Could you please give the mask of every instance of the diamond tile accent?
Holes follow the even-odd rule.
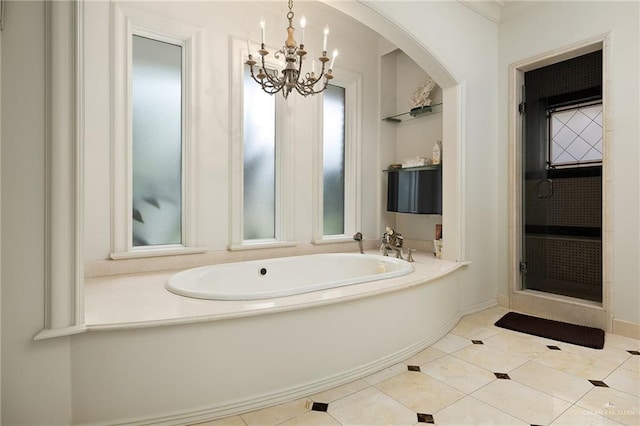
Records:
[[[417,413],[417,421],[420,423],[425,423],[432,424],[436,423],[434,421],[433,415],[429,414]]]
[[[368,425],[415,425],[422,424],[481,425],[490,424],[516,426],[563,424],[587,424],[640,426],[638,411],[640,396],[638,392],[640,340],[607,333],[607,347],[599,350],[572,345],[555,346],[560,344],[552,340],[489,329],[495,320],[507,310],[501,308],[500,312],[490,309],[461,323],[437,344],[378,373],[298,400],[208,423],[219,425],[241,425],[336,426],[349,424]]]
[[[311,408],[313,411],[327,412],[329,405],[330,404],[326,403],[314,402]]]

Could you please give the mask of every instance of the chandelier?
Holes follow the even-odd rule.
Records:
[[[265,22],[262,18],[260,23],[261,31],[261,47],[258,51],[261,63],[258,67],[258,73],[254,72],[254,67],[257,63],[250,52],[248,41],[249,58],[244,63],[250,67],[251,77],[259,84],[266,93],[273,94],[282,92],[285,100],[294,89],[303,96],[314,95],[325,90],[330,80],[333,79],[332,70],[338,51],[334,49],[330,65],[325,73],[325,65],[330,60],[327,56],[327,39],[329,32],[328,26],[324,28],[323,49],[322,54],[318,59],[321,64],[320,74],[316,77],[315,70],[315,61],[312,61],[312,71],[302,75],[302,64],[307,52],[304,48],[304,30],[306,22],[304,15],[300,20],[301,36],[301,42],[299,47],[293,36],[295,29],[292,24],[293,16],[293,0],[288,0],[289,11],[286,15],[289,23],[287,30],[287,38],[283,47],[274,53],[274,57],[279,60],[282,55],[285,61],[285,66],[280,72],[268,68],[265,62],[265,57],[270,53],[265,48]],[[324,76],[324,82],[317,91],[315,86]]]

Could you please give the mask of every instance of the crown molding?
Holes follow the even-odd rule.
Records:
[[[479,0],[458,0],[458,4],[459,3],[463,5],[494,23],[499,24],[501,20],[501,16],[502,8],[506,3],[503,1]]]
[[[535,1],[513,0],[458,0],[456,1],[487,19],[497,24],[500,24],[522,15],[532,8],[548,3],[550,1]]]

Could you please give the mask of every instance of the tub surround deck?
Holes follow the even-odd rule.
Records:
[[[87,279],[85,305],[87,332],[74,337],[73,344],[77,362],[72,363],[78,406],[84,408],[77,415],[78,424],[190,424],[258,409],[310,395],[356,380],[394,365],[426,348],[447,334],[463,315],[496,305],[495,297],[473,305],[466,304],[461,287],[469,270],[461,263],[435,259],[430,252],[414,254],[413,272],[403,276],[291,296],[251,301],[221,301],[190,298],[171,293],[165,287],[166,280],[177,270]],[[149,377],[157,377],[168,385],[149,390]],[[149,395],[141,403],[140,394]]]
[[[404,276],[295,295],[270,299],[237,301],[202,300],[177,295],[170,292],[165,288],[166,281],[179,270],[87,278],[85,285],[85,317],[88,330],[98,330],[136,328],[163,325],[169,325],[226,319],[299,309],[335,303],[367,297],[421,285],[446,275],[469,263],[467,262],[454,262],[434,258],[431,253],[415,252],[414,272]],[[378,254],[378,251],[367,251],[368,254]]]

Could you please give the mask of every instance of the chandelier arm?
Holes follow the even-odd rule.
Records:
[[[266,83],[263,79],[263,81],[258,81],[264,91],[270,94],[273,94],[279,92],[282,88],[282,86],[276,85],[273,84],[268,81]]]
[[[251,66],[250,69],[251,73],[250,74],[251,78],[262,87],[263,91],[264,91],[269,94],[274,94],[280,91],[283,88],[276,85],[270,84],[265,83],[262,79],[262,81],[257,78],[254,73],[253,66]]]
[[[314,95],[318,93],[320,93],[311,89],[307,90],[302,90],[298,89],[298,92],[303,96]]]
[[[322,72],[318,77],[313,79],[309,78],[305,81],[306,80],[299,82],[299,86],[301,87],[304,92],[304,93],[297,87],[299,93],[304,94],[302,95],[306,96],[309,94],[313,94],[320,93],[323,89],[319,91],[316,91],[313,89],[315,85],[319,82],[324,74],[324,72]]]
[[[279,78],[275,78],[267,69],[264,57],[267,55],[261,56],[262,68],[266,76],[266,78],[271,84],[273,88],[278,87],[278,90],[272,93],[276,93],[281,90],[284,86],[284,81]],[[260,83],[263,85],[263,89],[264,87],[264,83]]]
[[[300,81],[301,75],[303,78],[303,80],[304,82],[304,78],[302,73],[302,69],[303,57],[305,56],[300,56],[299,55],[298,60],[297,80],[296,82]],[[297,48],[296,48],[293,53],[294,55],[298,48]]]
[[[305,97],[312,93],[313,92],[309,92],[301,89],[301,87],[304,89],[305,86],[303,85],[296,85],[295,88],[297,92],[301,95]]]
[[[261,81],[263,82],[258,82],[261,86],[263,91],[269,94],[273,94],[279,92],[281,89],[281,87],[270,84],[267,82]]]
[[[250,66],[250,75],[253,80],[258,83],[261,84],[260,80],[256,78],[254,71],[253,66]]]
[[[317,80],[313,82],[313,84],[311,84],[311,83],[302,85],[302,90],[297,88],[299,93],[305,96],[309,95],[310,94],[314,94],[312,95],[318,94],[326,90],[328,84],[328,80],[325,79],[325,82],[320,90],[315,90],[314,87],[317,82]]]
[[[315,81],[316,83],[322,79],[322,78],[325,74],[325,65],[326,63],[321,61],[321,70],[320,74],[316,79]]]
[[[253,69],[251,69],[251,73],[250,75],[253,80],[260,85],[264,90],[265,86],[265,85],[263,81],[257,78],[254,74]]]

